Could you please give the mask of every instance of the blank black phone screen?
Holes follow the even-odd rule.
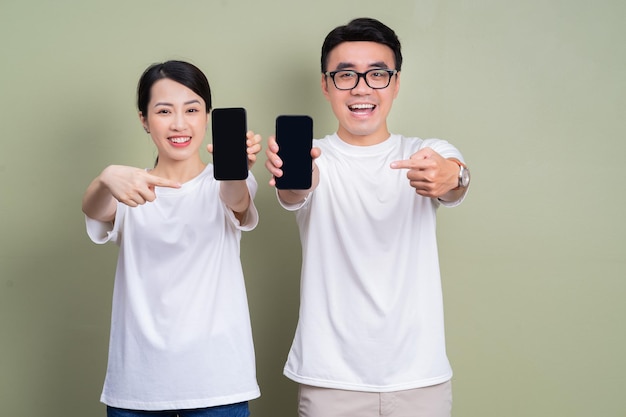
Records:
[[[218,180],[242,180],[247,178],[248,174],[248,164],[246,138],[247,125],[246,118],[246,112],[244,108],[217,108],[212,111],[212,132],[213,154],[214,178]]]
[[[283,115],[276,118],[276,140],[279,147],[278,155],[283,162],[282,170],[284,175],[275,179],[277,189],[310,189],[312,181],[312,162],[311,153],[313,134],[313,122],[311,117],[302,115]]]

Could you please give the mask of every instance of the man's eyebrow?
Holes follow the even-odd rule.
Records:
[[[380,61],[370,64],[371,69],[372,68],[375,68],[388,69],[389,67],[386,63],[382,61]]]
[[[336,66],[336,70],[342,70],[347,68],[351,68],[355,66],[351,63],[345,62],[341,62]]]
[[[375,68],[388,69],[389,67],[385,62],[381,61],[377,61],[370,64],[369,65],[370,68]],[[341,62],[337,65],[336,70],[338,71],[350,68],[352,68],[355,66],[353,63],[347,62]]]

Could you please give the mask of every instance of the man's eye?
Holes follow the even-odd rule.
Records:
[[[374,71],[370,73],[372,77],[377,78],[386,77],[387,75],[388,74],[384,71]]]
[[[337,74],[340,78],[347,79],[354,78],[356,74],[353,72],[341,72]]]

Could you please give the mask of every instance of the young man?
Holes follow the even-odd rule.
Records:
[[[469,172],[459,151],[449,143],[436,139],[425,140],[390,134],[386,119],[399,90],[402,59],[400,44],[395,32],[377,20],[361,18],[332,30],[323,42],[321,87],[339,123],[337,132],[313,143],[312,188],[305,190],[277,190],[279,201],[286,209],[295,211],[303,250],[300,316],[295,336],[284,371],[286,376],[300,384],[299,417],[450,416],[452,399],[450,379],[452,375],[445,348],[442,295],[435,228],[436,209],[441,205],[456,206],[463,200],[469,184]],[[266,167],[273,176],[271,183],[283,174],[275,137],[268,140]]]

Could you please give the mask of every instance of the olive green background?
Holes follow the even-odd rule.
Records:
[[[439,211],[439,237],[446,310],[448,351],[454,370],[454,415],[458,417],[617,417],[626,415],[626,327],[626,223],[624,219],[626,131],[626,3],[621,0],[539,0],[517,1],[475,0],[337,0],[69,1],[0,0],[0,414],[15,417],[105,416],[99,397],[106,366],[111,295],[117,247],[93,245],[86,235],[80,205],[85,186],[109,163],[149,167],[156,153],[138,121],[134,102],[137,79],[148,64],[169,59],[187,59],[203,69],[211,82],[215,107],[242,106],[248,109],[249,127],[268,138],[278,114],[309,114],[314,118],[316,137],[335,131],[336,122],[319,89],[319,51],[325,33],[355,17],[374,16],[394,28],[403,42],[404,63],[401,90],[389,120],[393,133],[448,139],[464,153],[474,175],[470,193],[463,206]],[[296,416],[296,385],[281,375],[297,319],[300,253],[293,215],[279,208],[262,162],[253,169],[260,185],[256,201],[262,218],[258,229],[243,236],[242,251],[255,339],[262,397],[251,404],[254,417]]]

